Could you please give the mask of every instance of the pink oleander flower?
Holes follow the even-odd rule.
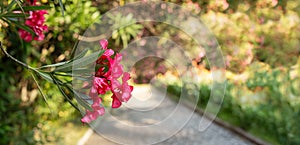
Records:
[[[97,91],[99,95],[100,94],[104,94],[109,90],[111,90],[109,84],[108,85],[108,80],[104,78],[96,77],[94,77],[94,80],[93,85]]]
[[[100,107],[95,108],[97,109],[93,108],[95,110],[91,111],[87,110],[86,113],[86,114],[81,120],[81,122],[86,123],[90,123],[92,121],[97,119],[99,115],[100,116],[101,116],[105,114],[105,110],[104,107],[102,107],[98,106]]]
[[[44,40],[45,36],[43,33],[48,31],[48,26],[43,23],[45,23],[45,19],[44,15],[49,13],[45,10],[39,10],[37,11],[31,11],[29,12],[30,16],[25,20],[25,25],[29,26],[34,32],[35,34],[34,40],[35,40],[39,41]],[[25,40],[27,42],[32,41],[32,34],[22,29],[18,29],[20,30],[18,31],[21,38]],[[36,0],[30,1],[28,0],[28,3],[29,1],[31,5],[37,5],[36,2]]]
[[[101,65],[100,66],[95,75],[97,77],[104,77],[106,78],[110,76],[111,74],[111,69],[110,69],[112,65],[113,61],[114,60],[110,57],[114,54],[114,51],[110,49],[107,49],[103,54],[103,55],[98,58],[96,62],[97,65]]]
[[[123,73],[123,67],[120,63],[122,59],[122,55],[120,54],[116,54],[114,59],[111,62],[110,73],[111,73],[109,77],[108,78],[109,80],[118,79]]]
[[[92,86],[91,90],[90,91],[89,95],[91,98],[93,102],[92,106],[91,104],[92,110],[93,111],[87,110],[85,116],[80,120],[84,123],[89,123],[94,120],[96,120],[98,116],[101,116],[105,114],[105,110],[103,106],[102,108],[100,105],[102,101],[99,97],[97,93],[97,88],[94,87],[96,86]]]
[[[32,35],[30,34],[31,33],[22,29],[19,29],[18,34],[19,32],[20,37],[27,42],[30,42],[32,39]]]
[[[114,53],[114,51],[110,49],[109,49],[105,50],[105,51],[102,56],[101,56],[97,59],[96,63],[102,65],[110,65],[111,60],[112,61],[111,57]]]
[[[99,42],[100,46],[101,44],[102,49],[106,50],[108,45],[108,41],[105,39],[101,40]]]
[[[127,72],[123,72],[123,67],[120,63],[122,59],[122,55],[114,52],[112,49],[107,49],[108,44],[107,40],[102,40],[99,42],[103,50],[105,50],[103,54],[96,60],[96,65],[100,66],[93,78],[93,80],[89,95],[93,102],[91,106],[93,110],[87,110],[85,116],[80,120],[84,123],[89,123],[94,120],[96,120],[98,116],[104,115],[105,109],[101,105],[102,99],[97,95],[104,95],[109,90],[113,93],[112,98],[112,108],[119,108],[122,104],[122,102],[127,102],[131,97],[131,93],[133,90],[133,86],[130,86],[127,81],[130,79],[130,74]],[[122,85],[118,80],[122,75]],[[87,86],[86,84],[83,86]]]
[[[110,57],[114,54],[114,51],[111,49],[107,49],[108,42],[106,41],[108,40],[100,40],[100,42],[99,42],[101,46],[105,52],[97,59],[96,64],[99,65],[100,65],[100,67],[97,71],[95,75],[97,77],[102,77],[100,76],[107,78],[107,77],[111,75],[110,74],[111,70],[108,68],[110,68],[113,61],[114,60]],[[106,66],[108,70],[106,72],[105,70]]]
[[[45,22],[45,18],[44,15],[49,13],[45,10],[39,10],[37,11],[30,11],[29,13],[30,15],[26,21],[25,24],[29,26],[43,26]]]
[[[130,74],[127,72],[126,71],[123,75],[122,80],[122,84],[120,84],[118,80],[114,80],[112,83],[112,91],[113,93],[112,98],[113,100],[112,104],[112,108],[119,108],[121,106],[122,102],[127,102],[131,97],[131,93],[133,89],[133,86],[128,85],[127,81],[130,79]]]

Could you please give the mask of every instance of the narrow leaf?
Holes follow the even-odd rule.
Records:
[[[19,7],[23,13],[24,15],[25,13],[25,11],[23,9],[22,2],[21,4],[20,0],[15,0]]]
[[[32,75],[33,79],[37,86],[39,91],[42,96],[44,101],[48,107],[52,115],[53,113],[48,103],[46,95],[44,94],[40,86],[33,73],[30,71],[31,75]]]
[[[72,60],[80,59],[81,58],[86,55],[87,51],[88,53],[89,48],[87,48],[85,49],[74,57]]]
[[[37,69],[47,68],[56,67],[64,65],[70,62],[71,61],[64,61],[66,62],[61,62],[53,64],[47,65],[42,66]]]
[[[8,19],[11,18],[25,18],[31,16],[29,14],[15,13],[5,13],[7,14],[2,14],[0,17],[4,17]]]
[[[49,9],[52,7],[50,6],[46,6],[42,5],[44,6],[26,6],[22,7],[23,9],[23,11],[29,11],[44,10]],[[12,11],[20,11],[21,9],[22,8],[17,8]]]
[[[12,7],[16,4],[16,0],[12,0],[8,6],[6,7],[6,11],[10,11]]]
[[[85,95],[87,94],[80,93],[73,89],[69,86],[65,86],[67,87],[69,91],[73,92],[76,100],[77,100],[78,104],[82,106],[86,109],[92,110],[91,105],[93,103],[90,97],[91,96]]]
[[[88,99],[89,100],[91,101],[90,97],[87,95],[80,93],[75,90],[73,90],[69,87],[67,88],[71,91],[73,91],[76,101],[77,99],[78,104],[79,104],[85,108],[86,109],[87,109],[91,110],[91,106],[89,106],[93,103],[92,102],[88,103]]]
[[[54,83],[53,79],[52,78],[49,74],[38,71],[36,71],[40,76],[49,82]]]
[[[32,37],[36,35],[34,31],[29,27],[21,24],[18,22],[13,22],[17,27],[22,29],[26,31],[31,33]]]
[[[56,67],[58,68],[54,70],[56,71],[67,71],[72,69],[72,67],[79,68],[86,66],[89,64],[93,63],[97,60],[98,52],[94,52],[96,53],[93,53],[85,57],[78,59],[77,59],[72,62],[71,62],[59,67]]]
[[[51,74],[50,73],[51,78],[55,81],[54,82],[62,94],[67,100],[76,110],[80,112],[80,109],[73,103],[71,99],[65,92],[60,84],[63,84],[57,80],[58,79],[54,77],[56,76],[54,76]]]
[[[64,16],[64,9],[63,5],[62,0],[59,0],[59,4],[62,11],[62,16]]]

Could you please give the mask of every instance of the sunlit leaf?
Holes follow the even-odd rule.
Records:
[[[54,83],[54,81],[50,75],[50,74],[45,73],[38,71],[36,71],[40,76],[49,82]]]
[[[72,62],[66,64],[59,67],[56,67],[58,68],[54,70],[56,71],[66,71],[71,70],[73,66],[77,68],[80,68],[88,65],[89,64],[93,63],[97,60],[99,52],[94,52],[96,53],[93,53],[85,57],[78,59],[77,59]]]
[[[61,62],[53,64],[47,65],[46,65],[39,67],[39,69],[46,68],[57,67],[68,63],[71,61],[64,61],[66,62]]]

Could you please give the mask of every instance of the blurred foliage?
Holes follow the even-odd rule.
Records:
[[[38,88],[31,76],[31,73],[6,57],[1,52],[0,61],[1,98],[0,105],[0,137],[1,135],[0,144],[45,144],[47,143],[62,144],[66,143],[63,137],[67,137],[61,126],[71,123],[74,124],[80,124],[80,113],[75,110],[62,95],[55,85],[38,78],[38,82],[47,98],[46,102],[39,93]],[[47,16],[47,23],[49,30],[44,41],[27,43],[21,41],[16,30],[15,25],[3,25],[6,23],[0,23],[0,39],[5,49],[14,57],[23,62],[25,62],[34,67],[38,67],[44,64],[49,64],[71,58],[71,51],[77,40],[74,34],[80,34],[91,24],[99,20],[100,14],[95,7],[93,7],[89,1],[77,1],[67,2],[63,1],[64,5],[64,17],[62,14],[58,1],[53,2],[42,1],[44,5],[50,5],[51,7]],[[3,5],[5,7],[10,1],[5,1]],[[78,137],[74,140],[78,140]]]
[[[112,15],[108,17],[111,19],[110,25],[111,23],[113,26],[114,32],[112,32],[112,39],[116,40],[115,41],[115,45],[120,45],[120,44],[122,40],[123,47],[126,47],[130,40],[136,37],[141,29],[143,28],[143,26],[139,24],[136,24],[136,20],[134,19],[132,14],[130,14],[126,16],[122,16],[122,14],[120,13],[115,16]]]
[[[92,6],[92,2],[90,1],[73,0],[71,1],[62,0],[62,2],[64,6],[64,15],[62,15],[62,11],[60,7],[55,7],[55,3],[50,3],[50,6],[54,8],[49,11],[49,13],[47,17],[46,16],[47,22],[47,24],[51,26],[54,36],[61,34],[62,35],[63,34],[67,38],[72,38],[73,33],[81,34],[83,30],[90,26],[94,23],[99,23],[100,21],[100,13],[97,9],[97,8]],[[67,32],[67,34],[63,33]]]
[[[236,78],[228,77],[227,87],[221,109],[218,115],[220,118],[233,124],[273,144],[295,145],[299,145],[300,127],[298,124],[299,120],[300,106],[300,93],[299,89],[300,81],[300,59],[298,59],[297,67],[291,70],[286,68],[281,68],[271,69],[271,66],[263,63],[258,63],[258,62],[251,64],[247,71],[242,74],[234,76]],[[211,93],[211,82],[202,81],[200,85],[200,93],[198,107],[205,108],[209,100]],[[182,84],[177,81],[168,81],[168,92],[177,96],[181,95]],[[160,81],[167,82],[172,76],[160,77]],[[210,73],[201,73],[201,76],[208,77]],[[232,74],[227,72],[229,76]]]
[[[228,69],[235,72],[242,72],[252,61],[256,60],[267,63],[273,67],[283,66],[291,66],[295,64],[299,53],[299,43],[300,37],[299,33],[300,29],[299,24],[299,17],[297,11],[289,8],[292,5],[300,5],[295,2],[296,1],[288,3],[286,11],[282,11],[271,4],[267,1],[257,1],[255,7],[251,7],[248,3],[240,3],[237,11],[233,13],[226,13],[210,11],[203,15],[203,19],[216,35],[224,53],[228,63]],[[250,10],[250,8],[258,8],[256,9]],[[272,57],[268,57],[271,52]]]
[[[296,0],[287,1],[279,0],[232,1],[228,0],[213,1],[209,0],[199,1],[194,0],[182,4],[182,5],[200,16],[205,24],[210,28],[216,37],[221,47],[226,62],[227,70],[226,75],[228,80],[227,84],[227,88],[219,117],[252,133],[273,144],[295,145],[300,144],[299,120],[300,106],[300,93],[298,89],[300,82],[300,56],[300,49],[299,45],[300,41],[300,2]],[[209,100],[211,90],[210,69],[206,58],[202,59],[195,58],[193,65],[198,68],[198,75],[201,76],[199,107],[204,108]],[[185,35],[169,29],[163,29],[157,33],[166,33],[169,35],[164,35],[180,44],[193,49],[199,49],[185,37]],[[168,84],[168,92],[180,96],[182,86],[180,82],[174,81],[176,76],[170,77],[169,72],[159,79]],[[163,25],[155,25],[155,28],[158,28]],[[176,2],[180,4],[181,2],[169,0],[172,2]]]

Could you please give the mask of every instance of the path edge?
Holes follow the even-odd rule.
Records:
[[[85,133],[83,137],[81,137],[79,141],[78,140],[77,145],[85,145],[85,144],[91,136],[92,135],[94,131],[90,128],[85,132]]]
[[[195,107],[197,108],[192,107],[189,103],[185,102],[183,102],[183,106],[184,105],[189,108],[194,110],[195,108],[195,112],[206,118],[210,120],[216,124],[231,131],[232,132],[244,138],[257,145],[272,145],[263,140],[258,138],[242,129],[238,127],[236,127],[218,118],[219,117],[214,118],[211,116],[214,116],[208,113],[209,112],[204,113],[204,112],[201,108]]]

